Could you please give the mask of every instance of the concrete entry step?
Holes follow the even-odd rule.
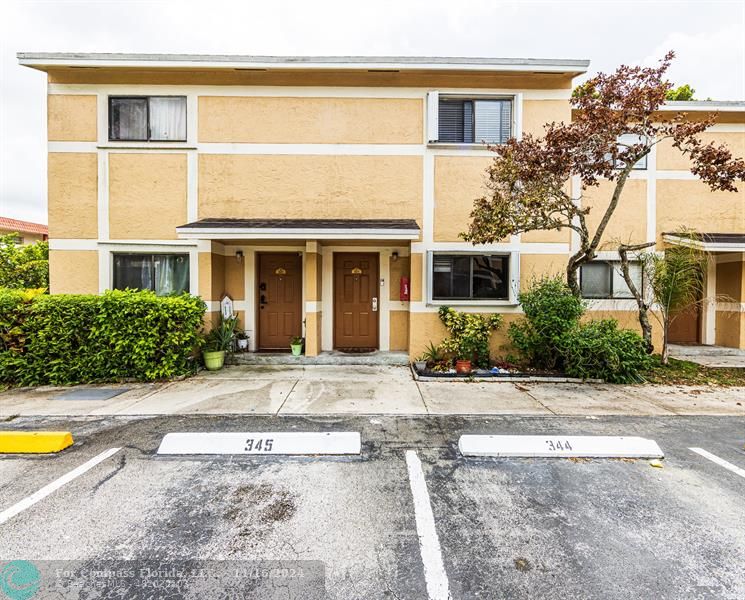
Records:
[[[255,352],[234,354],[230,360],[230,364],[247,365],[376,365],[405,366],[409,364],[409,358],[407,352],[393,352],[377,351],[369,353],[347,353],[336,351],[322,353],[314,357],[304,356],[294,356],[289,353],[271,353]]]

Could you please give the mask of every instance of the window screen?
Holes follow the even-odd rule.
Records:
[[[148,140],[148,103],[147,98],[110,98],[109,114],[110,124],[109,139],[114,140],[121,140],[144,141]]]
[[[593,299],[634,298],[623,277],[621,263],[617,261],[613,262],[597,261],[583,265],[580,270],[581,292],[584,298]],[[641,263],[633,262],[629,266],[629,272],[638,290],[642,290],[643,282],[643,275]]]
[[[509,296],[508,284],[509,278],[509,257],[502,255],[456,255],[434,254],[432,260],[432,300],[506,300]]]
[[[160,296],[189,291],[189,254],[115,254],[114,259],[114,277],[113,285],[114,289],[140,289],[153,291]]]
[[[438,141],[443,142],[468,143],[505,143],[511,135],[512,109],[512,101],[507,99],[471,99],[440,97],[439,102],[438,125]]]

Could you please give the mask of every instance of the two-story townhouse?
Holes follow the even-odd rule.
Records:
[[[113,288],[148,288],[160,293],[186,290],[205,299],[214,323],[224,294],[232,298],[253,350],[288,349],[290,336],[305,335],[308,356],[334,349],[420,352],[426,343],[445,335],[436,311],[444,303],[472,312],[501,312],[508,321],[519,316],[517,293],[534,275],[562,271],[576,241],[567,231],[533,232],[477,248],[458,237],[466,228],[473,199],[483,193],[484,172],[492,155],[481,142],[497,143],[529,131],[540,136],[544,122],[571,120],[570,96],[574,77],[586,71],[589,62],[578,60],[66,54],[19,54],[21,64],[47,72],[48,96],[50,269],[52,293],[96,293]],[[707,234],[704,244],[717,255],[708,271],[709,302],[700,315],[679,320],[680,339],[745,347],[745,192],[713,194],[691,175],[673,149],[662,145],[635,172],[609,237],[675,242],[674,232],[683,224]],[[583,287],[595,314],[616,316],[624,325],[635,326],[635,309],[613,267],[614,254],[610,251],[583,273]],[[745,155],[745,103],[698,103],[664,108],[691,111],[692,118],[715,111],[721,118],[710,134]],[[583,202],[604,202],[603,186],[589,191]],[[715,295],[725,293],[731,302],[716,302]],[[505,343],[503,331],[493,343]]]

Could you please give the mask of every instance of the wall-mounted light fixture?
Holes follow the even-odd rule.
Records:
[[[243,251],[241,250],[237,250],[235,254],[236,261],[239,263],[242,263],[244,255]]]
[[[398,260],[399,256],[398,252],[397,251],[393,251],[391,255],[392,261],[395,262]]]

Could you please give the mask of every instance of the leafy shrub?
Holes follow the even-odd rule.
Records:
[[[509,325],[508,335],[513,347],[517,350],[524,361],[538,368],[557,369],[562,368],[563,338],[571,330],[576,327],[584,311],[583,301],[573,294],[563,279],[556,277],[545,277],[533,281],[528,290],[520,293],[518,297],[526,317]]]
[[[599,378],[611,383],[629,383],[642,381],[640,373],[652,367],[652,358],[647,354],[645,340],[635,331],[618,328],[618,322],[613,319],[591,321],[577,326],[566,332],[563,338],[563,354],[564,370],[567,375],[584,379]]]
[[[476,314],[459,312],[450,307],[442,306],[439,310],[439,317],[452,336],[443,340],[439,347],[444,352],[450,354],[461,360],[471,360],[481,367],[488,367],[489,359],[489,340],[493,331],[500,327],[503,321],[502,315],[494,314],[487,316]]]
[[[19,289],[30,288],[48,288],[49,283],[48,248],[48,242],[42,241],[33,244],[17,245],[17,234],[0,236],[0,287]]]
[[[110,291],[100,295],[62,295],[29,297],[20,292],[2,291],[0,295],[0,381],[25,385],[51,384],[56,385],[110,381],[125,379],[152,380],[186,374],[191,368],[191,357],[199,342],[199,332],[206,307],[199,297],[186,295],[159,297],[149,291]]]

